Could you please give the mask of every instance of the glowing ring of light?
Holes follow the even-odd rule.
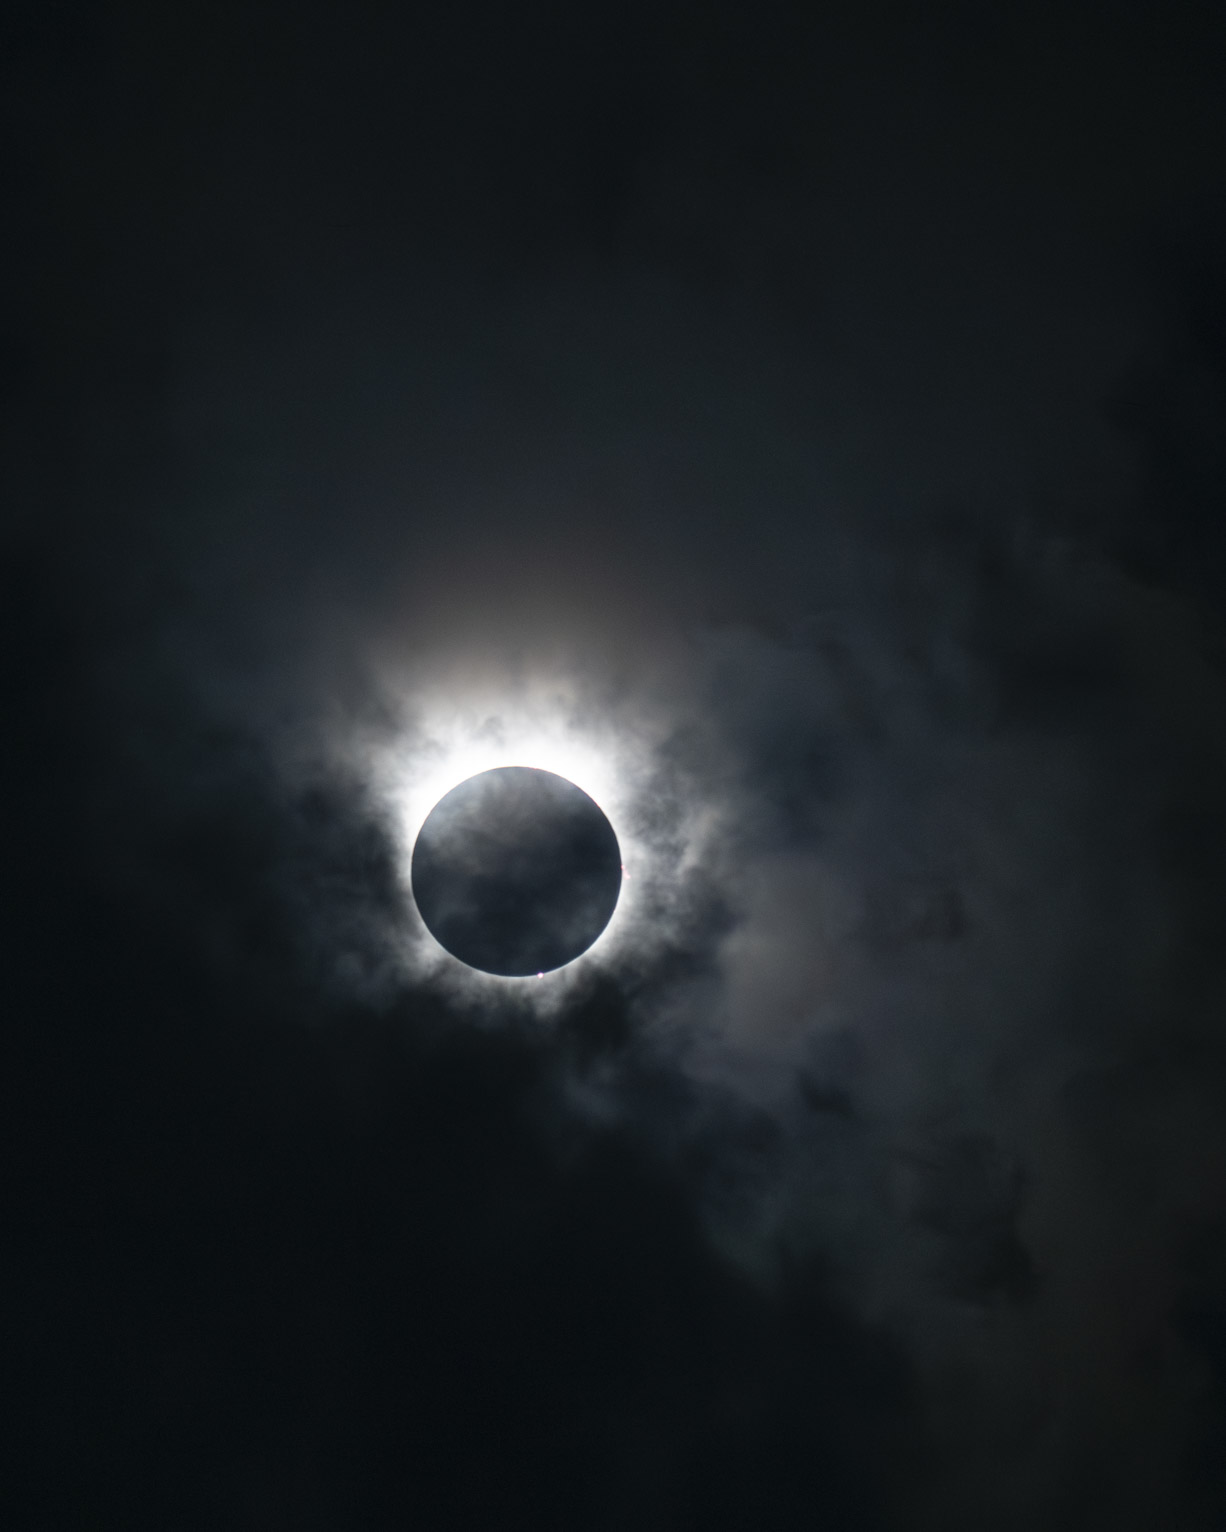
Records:
[[[567,779],[592,798],[609,820],[621,846],[624,860],[622,893],[609,924],[590,949],[569,965],[544,976],[547,980],[581,967],[590,956],[615,944],[633,909],[633,875],[639,849],[626,823],[632,775],[627,769],[629,744],[592,716],[575,695],[555,686],[477,690],[458,697],[452,688],[421,691],[406,702],[411,721],[402,744],[383,748],[380,775],[390,804],[404,878],[410,884],[412,851],[423,822],[441,798],[459,784],[483,772],[502,766],[526,766],[545,770]],[[516,979],[482,974],[481,981],[494,984],[523,983]],[[446,961],[460,967],[459,960],[447,957]]]

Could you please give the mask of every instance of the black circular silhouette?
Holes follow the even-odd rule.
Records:
[[[441,947],[471,967],[500,976],[530,976],[565,966],[589,948],[607,925],[619,897],[622,872],[618,841],[606,815],[586,793],[565,778],[537,768],[511,766],[485,771],[459,784],[440,799],[423,823],[413,850],[411,872],[413,893],[424,922]]]

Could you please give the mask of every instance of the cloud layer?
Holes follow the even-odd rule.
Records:
[[[14,278],[4,297],[6,527],[3,772],[11,820],[3,887],[15,1056],[5,1104],[22,1178],[16,1335],[44,1522],[195,1527],[794,1528],[822,1515],[840,1528],[1207,1530],[1223,1515],[1223,1088],[1222,312],[1217,19],[1168,5],[1100,18],[1075,5],[972,19],[955,5],[798,13],[660,8],[304,13],[292,35],[262,7],[21,17],[3,66],[13,127]],[[567,774],[609,812],[630,873],[615,918],[587,957],[529,992],[443,963],[417,918],[406,875],[414,834],[449,785],[512,759]]]

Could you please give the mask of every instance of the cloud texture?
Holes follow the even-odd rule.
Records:
[[[11,68],[27,229],[7,322],[6,798],[12,822],[4,890],[15,1051],[7,1110],[21,1182],[18,1346],[37,1525],[561,1529],[980,1528],[1208,1532],[1223,1516],[1226,1121],[1221,1030],[1226,702],[1220,651],[1223,335],[1216,188],[1196,149],[1220,123],[1209,18],[1143,8],[1106,28],[1075,6],[1033,32],[1002,16],[969,39],[960,9],[707,19],[638,9],[508,19],[302,18],[288,52],[272,22],[228,16],[27,19]],[[630,874],[610,930],[579,963],[536,985],[463,974],[429,943],[407,886],[413,835],[446,787],[509,758],[568,774],[606,808]]]

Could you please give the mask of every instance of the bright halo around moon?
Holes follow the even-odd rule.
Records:
[[[406,699],[406,726],[402,736],[384,745],[377,770],[391,808],[403,879],[410,889],[412,856],[421,828],[440,800],[461,784],[500,767],[531,767],[567,780],[592,799],[609,821],[621,850],[623,876],[620,896],[609,923],[589,949],[567,965],[541,976],[547,983],[617,951],[632,920],[642,873],[647,872],[648,850],[634,835],[634,791],[641,778],[645,742],[616,727],[586,699],[557,682],[532,686],[440,688]],[[415,944],[417,961],[435,969],[461,963],[437,945],[423,925]],[[478,980],[488,983],[537,983],[537,975],[526,980],[481,974]]]

